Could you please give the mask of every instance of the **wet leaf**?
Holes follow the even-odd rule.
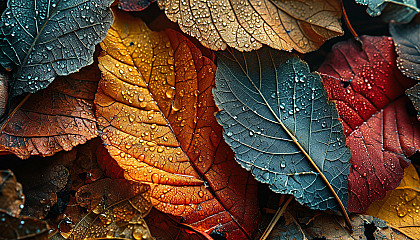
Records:
[[[235,158],[245,169],[250,170],[258,181],[269,184],[270,189],[276,192],[284,194],[293,194],[301,204],[306,204],[312,208],[321,210],[330,209],[342,211],[347,204],[347,178],[349,166],[350,151],[346,146],[342,126],[338,120],[338,114],[334,104],[328,102],[327,96],[318,74],[310,72],[308,65],[293,55],[264,47],[257,51],[246,53],[235,51],[221,52],[218,56],[218,66],[216,76],[216,87],[213,92],[217,106],[221,111],[217,113],[218,122],[224,127],[224,138],[236,154]]]
[[[126,11],[141,11],[145,9],[152,3],[156,1],[157,0],[120,0],[118,3],[118,8],[123,10]]]
[[[160,7],[164,9],[169,19],[178,23],[183,31],[196,38],[205,46],[214,50],[223,50],[229,46],[241,51],[257,50],[264,44],[280,50],[295,50],[304,53],[316,50],[328,39],[343,34],[340,24],[341,10],[339,0],[319,0],[301,1],[289,0],[285,1],[275,0],[248,0],[244,1],[226,0],[222,1],[216,0],[199,1],[195,0],[185,3],[180,0],[158,0]]]
[[[404,174],[404,170],[409,164],[409,157],[415,153],[420,147],[420,126],[418,121],[409,114],[407,107],[409,103],[404,94],[405,90],[416,82],[402,75],[395,63],[396,56],[391,38],[385,37],[373,37],[365,36],[361,38],[363,42],[363,52],[352,40],[336,44],[331,53],[319,70],[322,74],[324,85],[328,93],[329,98],[335,102],[347,137],[347,145],[351,150],[351,166],[349,176],[349,202],[347,209],[353,212],[365,212],[372,202],[384,198],[387,191],[394,189],[398,186]]]
[[[102,138],[110,154],[124,170],[125,179],[150,183],[152,203],[158,210],[185,218],[184,222],[203,231],[210,232],[216,228],[228,233],[231,239],[251,238],[259,215],[257,207],[256,196],[257,185],[249,174],[233,161],[233,153],[222,139],[221,135],[222,129],[217,123],[214,114],[216,108],[211,95],[215,66],[211,60],[201,55],[200,51],[181,34],[171,31],[164,33],[151,32],[141,21],[121,12],[115,12],[116,19],[101,47],[105,50],[99,61],[102,77],[95,100],[97,120],[103,133]]]
[[[417,84],[412,87],[406,90],[406,95],[408,96],[412,103],[414,107],[417,111],[417,117],[420,121],[420,84]]]
[[[368,214],[387,221],[389,225],[413,239],[420,239],[420,180],[417,172],[414,166],[410,165],[405,171],[405,173],[400,185],[394,190],[387,193],[385,199],[372,203],[367,213]]]
[[[22,158],[27,158],[32,155],[39,155],[43,156],[52,155],[59,151],[64,150],[69,151],[76,145],[85,143],[88,140],[97,136],[97,128],[93,108],[93,101],[100,75],[99,70],[96,64],[84,68],[78,72],[65,77],[59,77],[46,89],[31,95],[21,107],[5,121],[0,125],[5,128],[0,135],[0,151],[5,151],[13,153]],[[1,97],[0,102],[3,110],[6,104],[7,92],[5,83],[1,81],[0,88]]]
[[[420,11],[417,7],[417,3],[416,0],[356,0],[356,2],[363,5],[367,5],[367,13],[373,17],[381,15],[384,20],[390,22],[388,21],[394,20],[398,22],[403,22],[407,23],[411,21],[416,14],[420,12]]]
[[[96,44],[103,40],[112,22],[112,14],[109,7],[114,0],[81,0],[77,1],[65,0],[42,1],[38,0],[31,1],[21,0],[9,0],[7,9],[2,13],[0,27],[0,64],[7,69],[13,69],[14,73],[10,86],[9,92],[12,97],[25,92],[35,92],[48,86],[56,76],[68,75],[77,71],[83,67],[93,63],[93,55]]]
[[[210,240],[214,239],[207,234],[194,229],[188,225],[180,223],[182,219],[172,216],[168,215],[156,210],[157,209],[152,209],[151,211],[145,219],[148,226],[153,237],[160,240]]]
[[[9,170],[0,170],[0,209],[5,210],[9,215],[17,217],[20,213],[24,205],[25,197],[22,191],[22,186],[16,179],[15,175]]]
[[[83,207],[87,207],[90,212],[77,223],[69,239],[88,239],[109,238],[114,237],[130,239],[152,239],[148,228],[143,218],[148,214],[152,207],[150,200],[150,188],[147,184],[143,184],[122,179],[113,180],[109,179],[103,179],[84,186],[79,189],[76,195],[77,202]]]
[[[397,65],[403,74],[416,80],[420,80],[420,40],[420,18],[418,18],[413,20],[410,24],[400,24],[390,23],[390,32],[394,41],[396,51],[398,55],[397,60]]]
[[[23,216],[21,217],[14,217],[8,214],[3,210],[0,209],[0,234],[1,232],[0,240],[14,240],[19,239],[19,240],[23,239],[28,240],[48,240],[48,225],[43,221],[39,220],[35,218]]]

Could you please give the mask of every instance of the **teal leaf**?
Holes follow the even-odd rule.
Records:
[[[392,20],[403,23],[407,23],[411,21],[414,17],[420,11],[417,7],[417,3],[416,0],[356,0],[356,2],[363,5],[367,5],[367,13],[373,17],[381,15],[384,20],[388,22]]]
[[[224,129],[224,138],[236,154],[235,158],[245,169],[250,170],[257,180],[268,184],[273,191],[284,194],[293,194],[301,204],[305,204],[314,209],[328,209],[339,210],[343,212],[348,200],[348,192],[347,177],[349,173],[350,150],[346,146],[346,141],[335,105],[329,101],[318,74],[310,72],[308,65],[290,53],[282,52],[265,47],[257,51],[243,53],[231,50],[219,53],[216,76],[216,86],[213,91],[216,104],[220,110],[217,114],[217,119]]]
[[[1,16],[0,29],[0,64],[7,69],[13,70],[14,74],[9,90],[12,97],[27,92],[35,92],[48,86],[56,76],[64,76],[75,72],[87,65],[93,63],[93,56],[95,45],[104,39],[108,30],[112,23],[113,17],[109,7],[113,0],[9,0],[7,7]]]

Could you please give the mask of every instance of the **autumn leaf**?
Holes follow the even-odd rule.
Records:
[[[16,179],[15,175],[9,170],[1,170],[0,173],[0,209],[5,210],[9,215],[17,217],[20,213],[24,205],[25,197],[22,191],[22,186]]]
[[[293,194],[299,203],[305,204],[314,209],[331,209],[344,212],[348,197],[347,188],[347,178],[349,166],[350,152],[346,145],[342,127],[338,119],[338,114],[334,104],[329,103],[318,74],[310,72],[308,65],[294,55],[265,47],[257,51],[246,53],[241,53],[235,50],[218,53],[218,66],[216,76],[216,87],[213,92],[217,106],[222,110],[217,113],[218,122],[224,127],[224,138],[236,154],[235,159],[245,168],[251,171],[255,178],[262,183],[267,183],[273,191],[283,194]]]
[[[120,0],[118,3],[118,8],[125,11],[141,11],[145,9],[152,3],[156,1],[157,0]]]
[[[48,156],[62,150],[70,151],[76,145],[85,143],[88,140],[97,136],[97,128],[93,108],[93,101],[100,75],[99,70],[96,64],[84,68],[78,72],[65,77],[59,77],[46,89],[31,95],[16,112],[10,115],[8,119],[1,124],[3,130],[0,135],[0,151],[5,151],[13,153],[22,158],[27,158],[34,155]],[[0,100],[1,109],[5,109],[7,96],[6,81],[0,82],[0,92],[2,97]]]
[[[153,237],[160,240],[214,240],[207,233],[201,232],[185,224],[180,223],[182,219],[178,219],[173,216],[168,215],[158,211],[156,209],[152,209],[145,219],[148,226]]]
[[[214,50],[223,50],[229,46],[241,51],[257,50],[264,44],[276,49],[289,51],[293,49],[303,53],[317,50],[327,39],[343,34],[340,23],[341,11],[339,0],[319,0],[301,1],[289,0],[285,1],[273,0],[263,0],[259,1],[249,0],[244,1],[226,0],[222,1],[216,0],[208,0],[204,2],[196,0],[186,2],[179,0],[158,0],[159,5],[163,9],[170,20],[178,23],[183,31],[196,38],[205,46]]]
[[[20,0],[9,0],[6,10],[2,13],[0,24],[0,64],[7,69],[13,69],[14,73],[10,83],[10,98],[26,92],[32,93],[45,88],[53,81],[56,76],[64,76],[75,72],[85,66],[93,63],[93,56],[95,45],[103,39],[112,22],[112,14],[109,7],[113,0],[102,1],[98,0],[89,1],[85,0],[73,2],[56,0],[50,1],[36,0],[32,1]]]
[[[105,40],[101,44],[104,51],[99,61],[102,77],[95,99],[97,117],[104,143],[110,154],[124,171],[124,177],[129,180],[148,182],[151,186],[151,201],[158,210],[185,218],[184,222],[203,231],[223,231],[229,234],[230,239],[239,239],[250,238],[255,228],[259,213],[257,208],[256,195],[257,186],[252,177],[233,161],[233,153],[223,141],[221,136],[222,128],[217,124],[214,114],[216,108],[211,95],[215,66],[211,60],[201,55],[200,51],[182,35],[173,31],[159,33],[150,31],[140,19],[136,19],[124,13],[115,11],[116,19]]]
[[[413,239],[420,239],[420,215],[419,211],[420,207],[420,180],[417,172],[414,166],[410,165],[405,171],[405,173],[400,185],[394,190],[387,193],[385,199],[372,203],[367,212],[368,214],[387,221],[389,225]]]
[[[81,187],[76,194],[76,199],[79,205],[88,209],[89,213],[80,220],[75,226],[69,239],[75,239],[110,238],[115,237],[129,239],[152,239],[148,228],[143,218],[148,214],[152,207],[150,200],[149,193],[150,187],[146,184],[142,184],[121,179],[114,180],[108,179],[102,179],[92,183]]]
[[[417,6],[416,0],[356,0],[356,2],[363,5],[367,5],[367,13],[373,17],[381,15],[384,20],[388,22],[392,20],[399,22],[403,22],[407,23],[410,22],[415,15],[420,12]]]
[[[351,40],[339,43],[334,46],[330,55],[319,69],[329,98],[335,102],[347,137],[347,145],[351,150],[351,166],[349,176],[349,202],[347,209],[353,212],[365,212],[372,202],[384,198],[387,191],[394,189],[398,186],[404,174],[404,170],[410,163],[409,157],[413,155],[420,147],[420,126],[418,121],[410,115],[407,108],[409,101],[404,95],[405,90],[414,84],[414,81],[402,75],[395,63],[396,56],[391,37],[373,37],[365,36],[361,38],[363,42],[363,51]]]

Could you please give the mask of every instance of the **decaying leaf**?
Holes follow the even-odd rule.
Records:
[[[169,19],[178,23],[183,31],[196,38],[205,46],[214,50],[223,50],[229,46],[241,51],[257,50],[264,44],[276,49],[289,51],[293,49],[303,53],[317,50],[327,39],[343,34],[340,23],[341,11],[340,2],[336,0],[288,0],[284,1],[276,0],[246,0],[242,1],[232,0],[213,0],[201,1],[195,0],[187,2],[180,0],[158,0],[160,7],[164,9]]]
[[[157,0],[120,0],[118,3],[118,8],[123,10],[126,11],[141,11],[145,9],[152,3],[156,1]]]
[[[420,80],[420,18],[416,18],[409,24],[402,24],[390,23],[390,32],[394,41],[396,51],[398,55],[397,60],[397,65],[403,74],[416,80]]]
[[[241,53],[236,50],[232,51],[222,52],[218,55],[218,66],[216,76],[216,86],[213,91],[217,107],[222,110],[217,113],[218,122],[224,127],[224,138],[236,154],[235,159],[245,168],[251,171],[258,181],[269,184],[270,189],[276,192],[284,194],[293,194],[298,201],[315,209],[331,209],[345,212],[344,208],[347,204],[348,195],[347,190],[347,177],[349,168],[350,151],[346,146],[346,142],[342,126],[338,120],[338,114],[334,104],[329,103],[326,92],[323,88],[318,74],[310,72],[308,65],[293,55],[266,47],[249,53]]]
[[[10,215],[17,217],[20,213],[24,205],[25,197],[22,191],[22,186],[16,179],[15,175],[9,170],[0,170],[0,208]]]
[[[48,240],[48,225],[43,221],[39,220],[35,218],[23,216],[19,217],[14,217],[10,215],[3,210],[0,209],[0,234],[1,232],[0,239],[3,240],[17,240],[15,239],[24,240]]]
[[[391,38],[385,37],[371,37],[365,36],[361,38],[363,42],[363,51],[361,51],[354,41],[343,42],[335,45],[330,55],[319,69],[323,78],[323,84],[327,91],[329,98],[335,102],[347,137],[347,144],[351,150],[351,165],[349,177],[349,202],[347,209],[353,212],[365,212],[370,204],[376,200],[383,199],[388,191],[397,187],[403,176],[404,170],[409,164],[408,158],[420,148],[420,126],[418,121],[408,113],[407,107],[409,103],[403,92],[415,83],[412,79],[405,77],[398,69],[395,62],[396,56]]]
[[[59,77],[46,89],[31,95],[27,101],[12,115],[0,125],[5,128],[0,135],[0,151],[12,152],[21,158],[27,158],[32,155],[39,155],[43,156],[52,155],[57,152],[63,150],[69,151],[76,145],[85,143],[88,140],[97,136],[97,128],[93,108],[93,101],[100,75],[97,63],[84,68],[78,72],[66,77]],[[7,98],[7,91],[5,82],[0,82],[0,102],[2,111],[5,107]]]
[[[9,88],[10,98],[25,92],[35,92],[48,86],[56,76],[64,76],[75,72],[85,66],[93,63],[93,56],[95,45],[103,40],[112,22],[112,14],[109,7],[114,0],[82,0],[78,1],[62,0],[43,1],[39,0],[28,1],[24,0],[9,0],[7,7],[1,16],[0,29],[0,64],[7,69],[14,69],[14,74]]]
[[[95,100],[97,120],[103,133],[102,138],[110,154],[124,170],[125,179],[150,183],[152,204],[160,211],[184,217],[186,223],[206,232],[217,231],[226,231],[231,239],[243,239],[250,238],[255,229],[259,214],[256,199],[257,184],[250,175],[234,162],[232,152],[222,140],[221,134],[222,130],[214,117],[215,107],[211,92],[214,79],[215,66],[211,60],[201,55],[200,51],[183,35],[173,31],[158,33],[150,31],[140,19],[136,19],[122,12],[115,12],[116,19],[106,38],[101,44],[104,51],[99,61],[102,77]]]
[[[363,5],[367,5],[367,13],[373,17],[381,15],[384,20],[388,22],[392,20],[399,22],[407,23],[411,21],[416,14],[420,12],[420,11],[417,7],[417,3],[416,0],[356,0],[356,2]]]
[[[152,239],[148,228],[143,218],[148,214],[152,207],[150,200],[150,187],[146,184],[142,184],[121,179],[114,180],[108,179],[102,179],[84,186],[79,189],[76,195],[76,199],[80,206],[88,208],[90,212],[77,223],[69,239],[76,239],[109,238],[114,237],[137,240],[140,239]]]
[[[151,211],[145,219],[148,226],[153,237],[160,240],[214,240],[207,233],[201,232],[196,230],[189,226],[185,224],[180,223],[181,219],[163,213],[156,210],[157,209],[152,209]]]
[[[405,173],[400,185],[394,190],[387,193],[385,199],[372,203],[367,212],[368,214],[387,221],[390,226],[398,230],[413,239],[420,239],[420,178],[414,166],[410,165],[405,171]]]

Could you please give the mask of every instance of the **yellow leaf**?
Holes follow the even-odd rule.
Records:
[[[277,49],[290,51],[294,49],[300,52],[304,53],[316,50],[328,39],[343,34],[340,23],[341,13],[340,2],[336,0],[248,0],[241,1],[235,0],[191,0],[186,3],[182,0],[158,0],[160,7],[164,9],[169,19],[178,23],[183,31],[196,38],[205,46],[214,50],[224,50],[228,45],[241,51],[249,51],[259,49],[264,44]]]
[[[414,166],[410,165],[405,171],[404,176],[399,187],[392,191],[388,192],[384,200],[374,202],[369,208],[367,214],[384,220],[388,222],[388,225],[398,230],[413,239],[420,239],[420,181],[419,176]]]

